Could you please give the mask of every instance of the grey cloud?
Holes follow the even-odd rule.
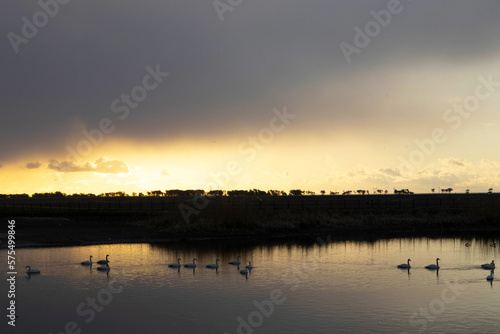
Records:
[[[378,170],[384,174],[391,176],[401,176],[401,174],[400,170],[396,168],[397,169],[387,168],[382,168]]]
[[[99,158],[93,165],[89,162],[82,164],[77,164],[71,161],[63,161],[51,160],[47,168],[60,172],[94,172],[108,174],[128,173],[129,171],[128,167],[124,162],[117,160],[107,160],[103,158]]]
[[[38,162],[30,162],[26,164],[26,168],[29,169],[35,169],[39,168],[42,164],[41,163],[37,161]]]
[[[465,160],[461,159],[448,159],[447,162],[448,164],[462,167],[465,166]]]

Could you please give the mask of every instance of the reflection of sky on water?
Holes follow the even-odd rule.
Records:
[[[254,302],[269,300],[272,292],[280,289],[286,299],[283,304],[275,305],[272,316],[263,318],[263,323],[256,332],[275,333],[378,332],[415,332],[423,326],[419,309],[440,306],[441,295],[448,286],[460,287],[454,302],[446,303],[434,320],[426,322],[428,332],[491,332],[491,328],[498,325],[498,292],[494,281],[491,285],[485,279],[489,272],[480,268],[480,264],[496,259],[497,249],[489,246],[491,240],[471,239],[471,247],[465,247],[465,241],[460,239],[437,239],[415,238],[372,241],[336,241],[325,246],[313,241],[267,245],[240,244],[235,242],[194,242],[165,245],[129,244],[30,249],[17,249],[17,269],[30,265],[42,271],[40,275],[26,275],[21,269],[17,279],[18,331],[25,333],[28,327],[37,327],[41,333],[61,332],[68,321],[76,321],[84,333],[122,332],[179,333],[236,333],[239,315],[245,320],[256,308]],[[89,315],[78,315],[76,309],[83,302],[80,311],[88,311],[87,299],[87,298],[112,298],[89,324],[85,322]],[[106,253],[110,255],[110,273],[102,272],[79,263],[93,255],[95,261],[105,258]],[[227,264],[239,255],[243,266],[250,260],[255,267],[247,278],[239,273],[238,267]],[[168,268],[180,256],[182,265],[197,257],[198,268]],[[434,263],[437,256],[441,259],[439,271],[423,269],[426,265]],[[410,270],[397,269],[396,264],[405,263],[408,258],[412,259]],[[218,270],[206,269],[206,264],[215,262],[216,257],[220,259]],[[123,287],[123,292],[108,294],[109,289]]]

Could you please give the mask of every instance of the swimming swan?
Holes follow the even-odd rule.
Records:
[[[237,260],[230,261],[229,264],[235,265],[239,265],[240,263],[240,256],[237,256]]]
[[[410,264],[409,263],[412,260],[408,259],[407,262],[407,263],[404,263],[397,266],[398,268],[402,268],[406,269],[407,268],[411,268]]]
[[[248,270],[246,269],[241,269],[240,272],[240,274],[244,275],[248,274]]]
[[[104,271],[109,271],[110,269],[109,264],[107,264],[97,267],[97,270]],[[109,260],[108,262],[110,262]]]
[[[181,266],[180,262],[181,258],[178,258],[177,261],[177,263],[172,263],[168,265],[168,267],[177,268],[181,267]]]
[[[246,266],[247,269],[252,270],[254,268],[251,264],[251,261],[249,261],[249,265]]]
[[[195,261],[198,259],[194,258],[193,259],[193,263],[188,263],[184,265],[184,267],[188,267],[192,268],[196,267]]]
[[[92,265],[92,256],[90,256],[90,261],[83,261],[82,260],[81,265]]]
[[[493,259],[491,263],[482,264],[481,267],[485,269],[495,269],[495,264]]]
[[[216,259],[216,263],[214,264],[207,264],[206,267],[207,268],[217,269],[219,267],[218,264],[219,259]]]
[[[106,255],[106,259],[104,260],[100,260],[96,262],[99,264],[106,264],[107,266],[108,262],[110,262],[108,259],[109,255]]]
[[[26,266],[27,269],[28,267],[27,273],[29,274],[40,273],[40,271],[36,269],[31,269],[31,267],[30,266]]]
[[[429,265],[424,268],[428,269],[438,269],[440,268],[439,265],[438,261],[441,259],[437,258],[436,260],[436,264],[435,265],[433,264]]]
[[[491,270],[490,275],[489,274],[486,278],[486,280],[491,281],[494,279],[493,274],[494,274],[494,270]]]

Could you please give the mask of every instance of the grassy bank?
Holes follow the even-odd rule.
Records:
[[[435,194],[431,195],[385,195],[351,196],[270,196],[263,198],[247,197],[233,198],[229,197],[213,198],[205,202],[193,202],[193,198],[129,198],[125,200],[114,198],[100,198],[92,202],[86,200],[48,199],[40,200],[24,199],[20,201],[0,201],[1,216],[5,226],[8,219],[16,219],[19,242],[27,245],[82,244],[113,242],[144,242],[192,238],[256,238],[299,235],[329,231],[333,233],[389,233],[405,235],[429,232],[475,230],[500,230],[500,195]]]

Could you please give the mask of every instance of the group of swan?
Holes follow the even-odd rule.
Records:
[[[253,267],[250,260],[249,263],[245,268],[240,270],[240,273],[244,274],[248,273],[248,270],[252,270],[253,268]],[[241,262],[240,261],[240,256],[237,256],[237,260],[233,260],[227,263],[233,265],[237,265],[239,266]]]
[[[438,261],[441,259],[437,258],[436,260],[436,264],[431,264],[425,267],[427,269],[440,269]],[[407,269],[411,268],[410,261],[412,260],[408,258],[407,263],[404,263],[397,266],[398,268],[402,268]]]
[[[110,262],[108,259],[109,255],[106,255],[106,259],[97,261],[98,264],[102,264],[102,266],[98,267],[97,270],[110,270],[109,263]],[[178,258],[176,262],[168,264],[168,267],[173,268],[178,268],[182,267],[181,262],[180,264],[181,258]],[[191,268],[195,268],[197,267],[196,263],[197,259],[193,257],[193,262],[191,263],[184,264],[184,267]],[[216,264],[207,264],[205,268],[218,269],[219,265],[219,259],[216,259]],[[81,265],[91,265],[93,264],[91,255],[89,261],[81,261]],[[240,265],[240,260],[239,262],[240,257],[238,255],[237,260],[230,261],[229,264],[236,265]],[[249,261],[249,265],[246,266],[247,269],[253,269],[253,266],[251,265],[251,261]],[[244,270],[241,270],[242,274]]]
[[[489,269],[491,270],[490,274],[485,278],[489,281],[491,281],[494,279],[493,274],[494,274],[495,264],[493,259],[491,263],[482,264],[481,267],[485,269]],[[436,259],[436,264],[431,264],[425,267],[427,269],[439,269],[439,258]],[[410,263],[411,259],[408,259],[406,263],[401,264],[397,266],[399,268],[410,269],[411,267]]]
[[[173,268],[178,268],[182,267],[181,262],[180,264],[181,258],[178,258],[176,262],[168,264],[168,267]],[[242,274],[247,274],[248,270],[252,270],[254,268],[253,267],[250,260],[249,263],[245,268],[240,270],[241,275]],[[215,263],[209,264],[206,265],[206,268],[213,269],[217,269],[220,267],[219,266],[218,262],[221,261],[217,258]],[[197,259],[193,257],[193,262],[191,263],[184,264],[184,267],[189,268],[195,268],[197,267],[196,263]],[[228,263],[232,265],[240,265],[240,255],[239,257],[238,255],[237,260],[233,260],[229,262]],[[89,261],[84,261],[87,262]]]
[[[495,242],[491,244],[488,246],[496,248],[496,243]],[[468,247],[472,246],[471,245],[469,242],[466,242],[465,246]]]
[[[101,266],[96,268],[99,270],[105,271],[110,270],[109,263],[110,262],[108,259],[109,255],[106,255],[106,259],[97,261],[97,264],[101,264]],[[92,256],[91,255],[89,261],[83,261],[82,260],[81,265],[88,265],[92,266],[93,262],[92,261]]]
[[[245,275],[249,273],[249,271],[250,271],[254,268],[251,263],[251,261],[249,261],[249,265],[248,265],[243,269],[240,270],[240,273]]]
[[[109,255],[106,255],[106,259],[97,261],[97,263],[102,265],[103,266],[97,267],[97,270],[105,271],[110,270],[109,263],[110,262],[108,259]],[[30,266],[26,266],[28,275],[29,274],[40,273],[40,271],[36,269],[32,269]],[[89,261],[82,261],[80,265],[91,266],[93,265],[92,259],[93,257],[91,254]]]

